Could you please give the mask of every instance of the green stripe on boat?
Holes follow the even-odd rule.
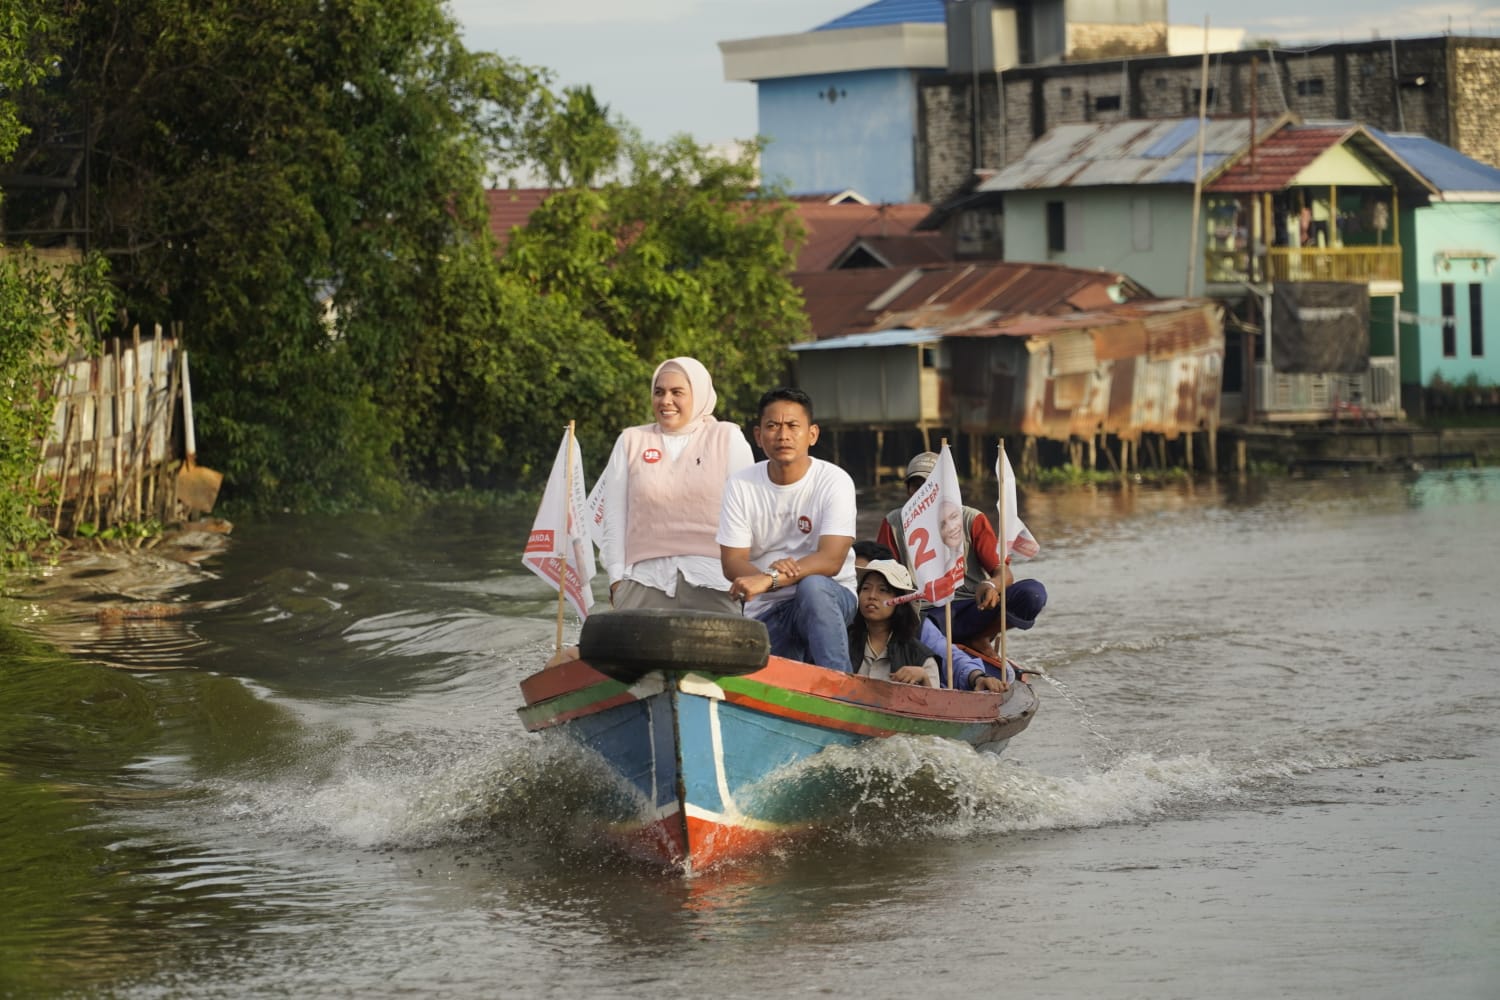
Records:
[[[946,735],[983,723],[973,720],[960,721],[920,719],[782,688],[754,681],[747,677],[717,677],[720,688],[811,716],[837,720],[841,722],[908,733]]]
[[[563,695],[520,709],[518,713],[524,722],[529,722],[569,713],[594,703],[612,699],[631,690],[629,686],[613,679],[607,679]]]

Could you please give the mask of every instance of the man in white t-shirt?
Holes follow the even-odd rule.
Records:
[[[854,559],[851,547],[856,533],[857,506],[853,481],[843,469],[808,454],[819,435],[810,398],[799,389],[780,387],[761,396],[753,438],[768,458],[733,475],[726,484],[717,537],[724,575],[731,581],[730,596],[747,601],[746,611],[766,623],[773,654],[845,672],[850,670],[847,629],[856,607]]]

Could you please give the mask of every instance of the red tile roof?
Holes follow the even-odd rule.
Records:
[[[923,204],[868,205],[850,201],[830,205],[823,195],[815,201],[794,201],[793,208],[808,233],[799,253],[796,270],[821,271],[833,265],[858,239],[865,238],[895,266],[951,260],[953,255],[943,234],[913,233],[914,228],[930,213],[930,206]],[[486,190],[490,228],[502,252],[508,244],[512,228],[525,225],[530,216],[554,191],[543,187]],[[913,241],[900,246],[896,241],[912,235]]]
[[[871,236],[859,237],[835,260],[841,268],[849,266],[849,258],[861,256],[860,251],[889,268],[918,266],[948,263],[955,259],[954,239],[948,234],[938,231],[922,231],[896,236]]]
[[[859,237],[890,237],[908,235],[930,212],[930,206],[923,204],[864,205],[855,203],[835,204],[798,202],[793,206],[808,233],[795,265],[797,271],[819,271],[828,269]]]
[[[488,207],[489,227],[497,242],[499,249],[503,252],[508,245],[512,228],[525,226],[531,215],[554,191],[549,188],[518,188],[514,189],[490,189],[485,192]]]

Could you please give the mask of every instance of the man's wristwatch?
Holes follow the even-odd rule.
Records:
[[[771,579],[770,590],[774,591],[778,588],[779,582],[779,571],[774,567],[773,567],[767,571]]]

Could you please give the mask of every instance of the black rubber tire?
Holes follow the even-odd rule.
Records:
[[[740,675],[760,670],[766,665],[770,651],[768,634],[764,624],[753,618],[709,612],[653,610],[624,610],[597,612],[585,619],[579,643],[581,658],[596,669],[619,681],[631,683],[653,670],[688,671],[713,675]]]

